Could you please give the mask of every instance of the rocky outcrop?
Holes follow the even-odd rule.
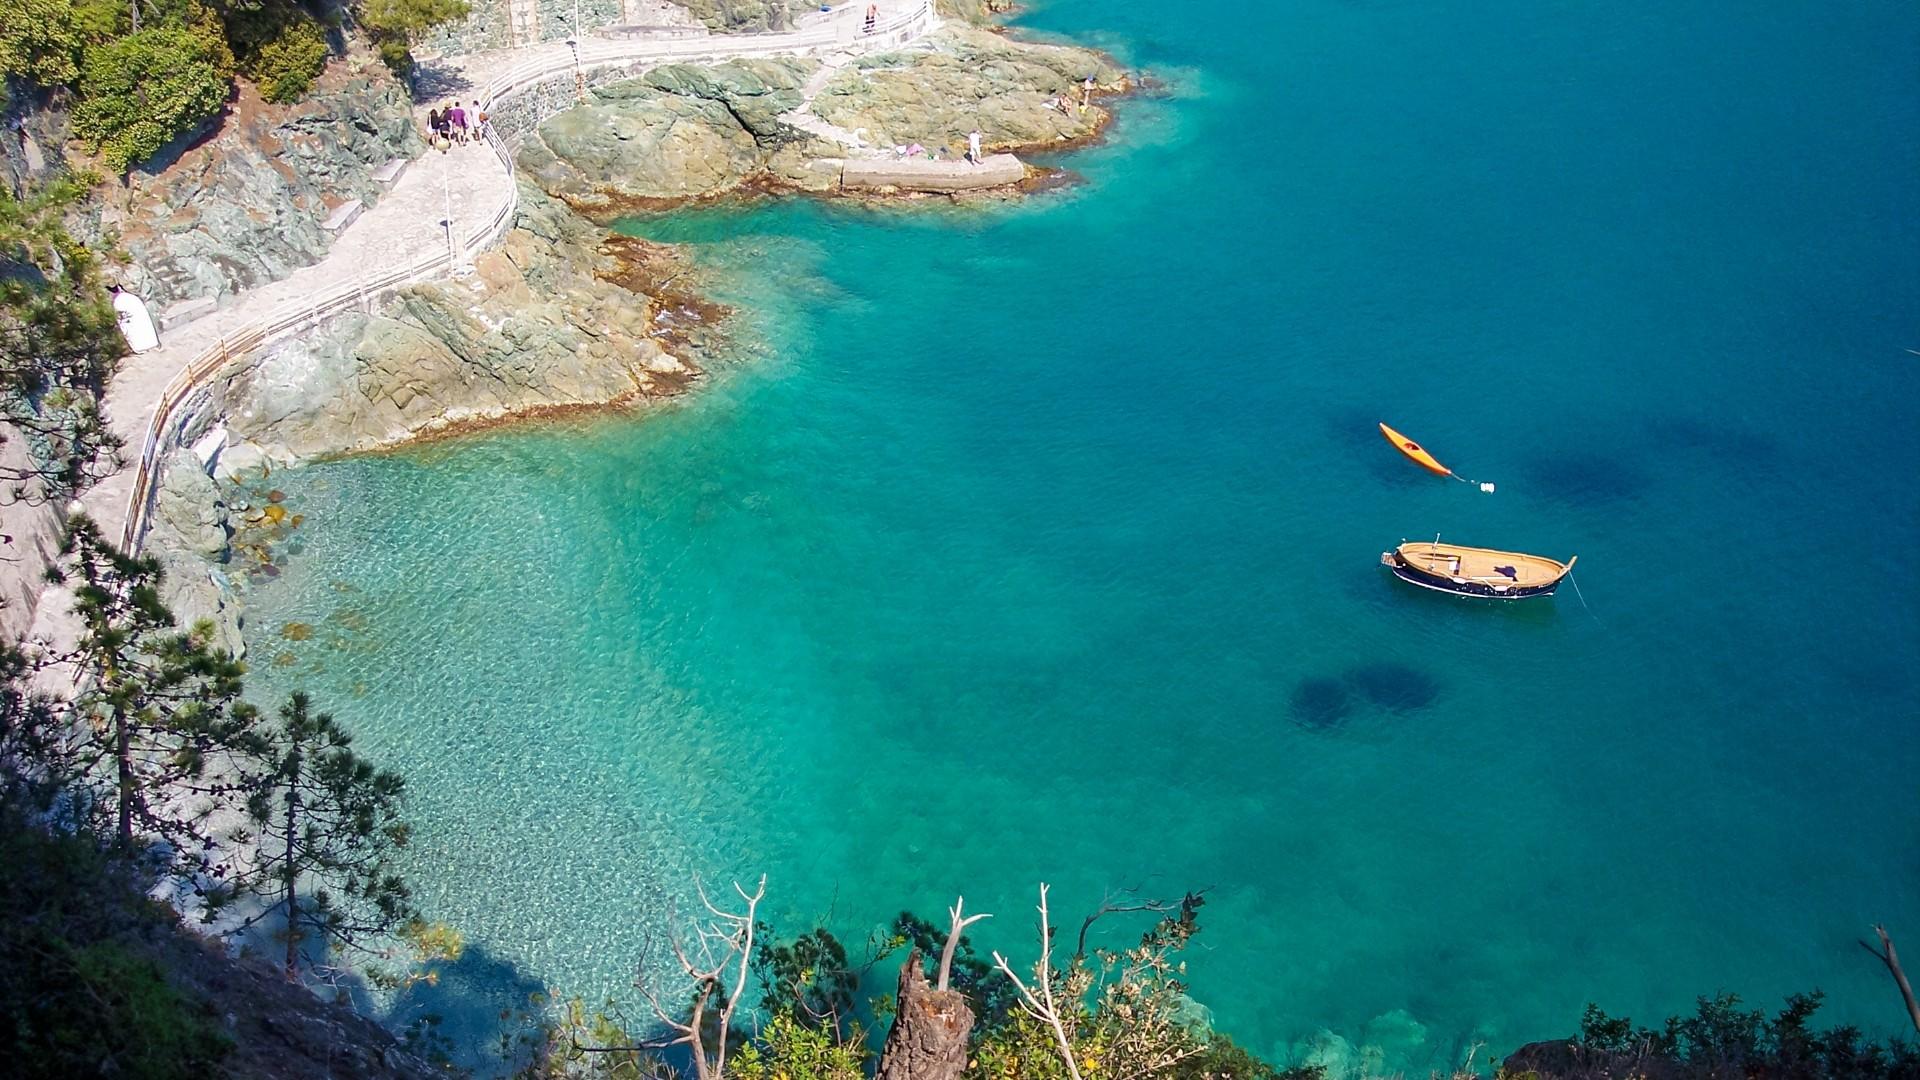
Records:
[[[786,30],[794,27],[796,16],[817,9],[821,6],[816,0],[682,0],[683,6],[697,19],[716,32],[746,32]]]
[[[160,560],[163,572],[161,597],[182,627],[206,620],[214,625],[213,643],[237,656],[244,655],[243,625],[244,610],[227,575],[232,532],[230,507],[200,459],[191,450],[181,449],[164,458],[162,479],[155,493],[147,550]]]
[[[1097,134],[1109,116],[1099,104],[1080,105],[1083,95],[1124,91],[1127,76],[1098,52],[1017,41],[985,30],[955,25],[911,49],[862,58],[830,74],[811,60],[753,60],[714,65],[672,65],[595,90],[587,104],[548,118],[523,142],[518,164],[537,184],[582,211],[603,218],[756,188],[829,192],[839,187],[842,163],[851,157],[888,158],[914,144],[948,162],[963,157],[970,132],[978,127],[987,146],[1000,151],[1062,146]],[[813,117],[807,123],[842,142],[802,129],[791,122],[804,105]]]
[[[323,257],[332,238],[321,225],[337,206],[353,198],[371,206],[382,192],[372,173],[391,159],[415,157],[422,149],[406,90],[366,48],[358,46],[347,56],[335,58],[309,94],[293,105],[269,105],[244,82],[215,134],[173,157],[165,155],[129,176],[129,188],[107,197],[99,223],[132,258],[118,277],[158,311],[182,299],[222,296],[278,279]]]
[[[32,86],[17,78],[8,77],[0,91],[0,179],[15,196],[23,194],[29,183],[40,183],[67,170],[60,150],[70,136],[71,91],[64,88],[45,89]]]
[[[993,17],[1012,12],[1015,6],[1014,0],[935,0],[935,8],[938,14],[949,19],[958,19],[977,24],[987,24]]]
[[[825,120],[863,136],[868,143],[885,146],[917,143],[959,156],[976,126],[988,148],[1015,151],[1037,149],[1086,139],[1102,129],[1109,116],[1098,104],[1078,107],[1087,79],[1092,78],[1095,92],[1110,93],[1126,90],[1127,78],[1106,56],[1089,49],[1018,41],[988,30],[953,26],[930,38],[927,49],[863,57],[829,81],[813,101],[813,111]]]
[[[780,151],[815,140],[778,120],[780,114],[803,104],[802,85],[818,65],[810,60],[736,60],[716,65],[666,65],[637,78],[594,90],[589,103],[548,118],[524,144],[517,160],[522,170],[545,189],[579,209],[604,217],[632,208],[659,206],[722,194],[767,174]]]
[[[227,428],[246,443],[234,450],[282,460],[377,448],[427,433],[525,415],[671,396],[682,391],[701,371],[691,357],[711,343],[720,309],[658,284],[673,275],[671,254],[653,244],[604,236],[551,200],[527,190],[521,220],[500,245],[476,258],[472,275],[411,287],[382,302],[374,313],[353,313],[226,372],[213,383],[215,402],[205,415],[224,416]]]

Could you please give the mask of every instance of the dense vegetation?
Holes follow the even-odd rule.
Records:
[[[292,102],[310,88],[336,48],[332,38],[343,24],[357,25],[397,73],[411,68],[410,46],[432,26],[466,15],[467,0],[354,0],[342,9],[320,0],[312,8],[292,0],[63,0],[10,0],[0,7],[0,74],[42,88],[68,87],[78,95],[72,122],[75,134],[116,173],[146,161],[217,117],[230,96],[235,75],[255,83],[267,101]]]
[[[62,217],[81,195],[78,184],[66,181],[19,200],[0,189],[0,421],[0,442],[10,437],[26,440],[25,453],[10,456],[10,463],[0,467],[0,506],[67,498],[85,487],[116,448],[102,421],[99,404],[106,382],[125,349],[94,253],[68,235]]]

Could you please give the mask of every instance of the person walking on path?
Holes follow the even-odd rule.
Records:
[[[478,102],[474,100],[472,104],[472,115],[473,135],[476,142],[484,141],[486,136],[486,129],[490,119],[489,114],[481,109]]]
[[[436,148],[444,150],[440,141],[444,135],[445,115],[443,111],[438,108],[430,109],[427,119],[427,133],[429,144]]]
[[[877,19],[878,15],[877,4],[870,3],[866,9],[864,27],[864,34],[873,34],[877,27]]]
[[[467,116],[456,99],[449,110],[448,119],[455,142],[463,143],[467,142]]]
[[[982,161],[981,132],[976,128],[968,135],[968,159],[972,165],[980,165]]]

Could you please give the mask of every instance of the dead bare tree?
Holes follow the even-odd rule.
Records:
[[[874,1080],[956,1080],[967,1066],[967,1047],[975,1017],[964,995],[950,988],[951,970],[958,942],[967,926],[991,916],[987,913],[965,916],[963,896],[949,909],[950,925],[936,971],[936,984],[929,988],[918,949],[911,949],[901,970],[893,1022],[882,1050]]]
[[[949,910],[950,920],[950,929],[943,947],[937,971],[936,990],[949,991],[951,969],[957,945],[966,927],[976,922],[992,917],[990,913],[982,913],[963,918],[964,897],[960,896]]]
[[[751,895],[735,881],[733,887],[745,905],[743,912],[725,911],[713,903],[697,876],[694,885],[707,914],[694,928],[694,940],[689,944],[676,935],[669,937],[673,956],[690,985],[691,1008],[685,1016],[664,1006],[659,991],[643,974],[634,984],[659,1021],[674,1035],[636,1047],[592,1048],[600,1052],[659,1049],[682,1044],[688,1046],[697,1080],[720,1080],[724,1076],[732,1019],[744,996],[753,949],[757,907],[765,896],[766,879],[763,873]]]
[[[1877,948],[1863,940],[1860,944],[1879,959],[1889,970],[1897,985],[1916,1031],[1920,1031],[1920,1004],[1908,979],[1901,967],[1896,951],[1888,933],[1882,925],[1874,925],[1873,929],[1881,944]]]
[[[1073,1051],[1067,1025],[1060,1012],[1054,990],[1054,976],[1051,963],[1052,933],[1048,912],[1048,884],[1040,883],[1038,907],[1041,945],[1039,958],[1034,968],[1034,985],[1031,989],[1013,970],[1007,960],[997,951],[992,954],[996,965],[1012,983],[1018,993],[1020,1006],[1032,1017],[1050,1028],[1071,1080],[1082,1080]]]

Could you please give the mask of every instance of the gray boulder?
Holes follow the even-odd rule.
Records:
[[[233,590],[223,567],[230,555],[229,544],[232,533],[230,513],[215,482],[192,451],[181,448],[164,458],[146,541],[146,550],[160,561],[162,571],[161,598],[183,627],[204,621],[211,623],[213,644],[238,656],[244,654],[244,606]]]
[[[589,103],[551,117],[522,145],[518,164],[547,191],[586,211],[604,215],[724,193],[765,172],[769,156],[790,143],[808,138],[779,121],[778,115],[802,104],[801,85],[817,65],[799,60],[750,60],[708,66],[670,65],[654,69],[644,76],[596,89]]]
[[[803,104],[802,86],[816,64],[791,58],[755,61],[735,61],[714,65],[673,64],[653,69],[638,82],[671,94],[721,102],[740,125],[762,141],[791,138],[792,130],[777,117]]]

